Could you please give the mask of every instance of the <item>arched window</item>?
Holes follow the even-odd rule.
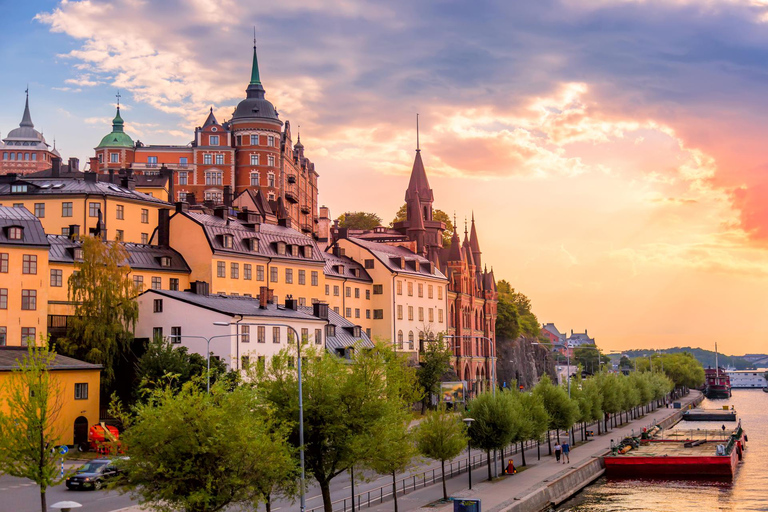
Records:
[[[399,330],[397,336],[397,345],[398,349],[403,349],[403,341],[404,343],[403,335],[403,331],[401,330]]]
[[[409,343],[409,350],[413,350],[414,348],[414,335],[413,331],[409,331],[408,341]]]
[[[450,309],[449,322],[449,326],[451,327],[455,327],[455,311],[454,306],[455,305],[451,304]]]

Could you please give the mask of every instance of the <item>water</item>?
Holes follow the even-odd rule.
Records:
[[[739,466],[733,482],[676,480],[614,480],[602,478],[556,509],[559,512],[607,512],[611,511],[686,512],[731,511],[768,511],[768,394],[758,389],[734,390],[732,398],[717,400],[704,399],[703,408],[719,408],[726,404],[735,406],[748,438],[744,461]]]

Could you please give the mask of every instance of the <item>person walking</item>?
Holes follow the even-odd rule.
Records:
[[[558,463],[560,462],[561,456],[562,446],[558,443],[557,443],[554,448],[555,451],[556,461]]]
[[[562,446],[563,462],[565,464],[569,464],[570,462],[570,455],[569,457],[570,450],[570,446],[567,440]],[[566,461],[567,458],[567,463]]]

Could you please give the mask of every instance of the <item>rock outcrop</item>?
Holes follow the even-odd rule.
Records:
[[[538,341],[533,338],[520,337],[514,340],[497,339],[497,381],[502,385],[511,386],[513,381],[527,389],[536,384],[543,374],[549,375],[553,382],[558,382],[554,366],[554,359],[548,347],[531,344]]]

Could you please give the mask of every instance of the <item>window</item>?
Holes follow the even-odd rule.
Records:
[[[187,167],[188,163],[188,158],[186,157],[180,157],[179,160],[179,166],[182,167]],[[184,171],[185,179],[187,173],[185,172]]]
[[[374,315],[374,319],[383,319],[383,309],[374,309],[373,311]]]
[[[158,160],[157,156],[148,156],[147,159],[147,167],[156,167],[158,162]]]
[[[318,345],[322,343],[322,329],[315,329],[314,340],[316,345],[317,343]]]
[[[288,284],[292,284],[293,282],[293,269],[287,268],[285,270],[285,283]]]
[[[75,383],[74,388],[75,400],[88,400],[88,383]]]
[[[179,172],[178,175],[178,179],[179,185],[188,185],[188,172]]]
[[[205,185],[217,185],[222,186],[222,173],[215,171],[207,171],[205,174]]]
[[[149,240],[148,235],[147,233],[141,233],[141,244],[148,244]]]
[[[9,258],[9,254],[7,253],[0,253],[0,273],[8,273]]]
[[[266,335],[265,333],[266,329],[264,326],[257,326],[257,342],[260,343],[265,343]]]
[[[370,309],[366,309],[366,319],[370,319],[371,317],[371,311]]]
[[[423,307],[419,307],[418,310],[418,320],[421,322],[425,321],[424,320],[424,309]]]
[[[402,281],[397,281],[396,286],[396,291],[397,295],[402,295]]]
[[[209,138],[209,145],[214,146],[218,146],[219,144],[219,136],[217,135],[210,135]]]
[[[247,370],[249,368],[250,364],[250,358],[248,355],[245,355],[241,356],[241,369]]]
[[[433,285],[429,284],[431,285],[428,285],[428,298],[431,299],[433,298]]]
[[[305,285],[306,278],[306,274],[305,270],[300,269],[298,272],[298,284],[301,285]]]
[[[259,155],[257,154],[251,154],[250,157],[250,165],[254,166],[259,165]],[[255,173],[257,177],[258,177],[258,173]]]
[[[63,202],[62,205],[62,217],[72,217],[73,215],[73,203],[71,202]]]
[[[359,308],[355,308],[355,318],[360,318],[360,310]]]
[[[161,267],[170,267],[172,261],[171,257],[167,256],[164,256],[160,257],[159,262]]]
[[[408,296],[413,296],[413,284],[412,282],[408,282],[407,284]]]
[[[23,257],[23,267],[22,274],[37,274],[37,255],[28,255],[24,254]]]
[[[399,330],[397,336],[397,348],[402,350],[403,348],[403,344],[404,340],[403,335],[403,331],[401,330]]]
[[[259,144],[259,136],[257,135],[250,135],[250,145],[254,146],[258,146]]]
[[[239,279],[239,263],[234,263],[233,261],[230,266],[230,277],[233,279]]]
[[[307,328],[302,328],[301,331],[301,339],[302,343],[308,342],[309,340],[309,329]]]
[[[179,289],[179,279],[177,278],[170,278],[169,281],[169,290],[174,291],[178,291]]]
[[[242,343],[249,343],[250,341],[250,326],[246,325],[242,325],[241,327],[240,325],[240,339]]]
[[[133,278],[134,286],[138,292],[143,291],[143,276],[139,275],[134,275]]]
[[[110,163],[119,163],[119,154],[117,153],[110,153],[109,155],[110,159]]]
[[[434,320],[434,311],[432,308],[428,308],[428,320],[431,324]]]
[[[247,280],[251,280],[252,278],[252,265],[250,264],[244,264],[243,267],[244,279]]]
[[[408,345],[409,350],[413,350],[414,348],[414,335],[413,331],[409,331],[408,342],[409,347]]]
[[[269,136],[268,137],[268,141],[267,145],[270,146],[274,146],[275,144],[275,137],[271,135]]]
[[[442,300],[443,296],[443,290],[442,286],[438,286],[437,290],[438,292],[438,300]]]
[[[408,319],[409,321],[413,321],[414,319],[414,315],[413,306],[408,306]]]
[[[366,259],[364,262],[364,267],[367,269],[373,269],[374,267],[374,260],[372,259]]]
[[[221,204],[223,200],[223,192],[216,190],[210,190],[204,192],[204,200],[213,202],[217,204]]]
[[[203,164],[206,165],[211,165],[212,163],[212,155],[210,154],[204,154],[203,157]]]
[[[339,296],[340,294],[340,288],[338,285],[334,285],[333,294],[335,296]]]
[[[351,287],[345,287],[345,296],[349,298],[351,297]]]
[[[373,294],[378,295],[384,294],[383,293],[383,285],[379,284],[374,284],[373,287]]]
[[[215,161],[217,165],[224,165],[225,161],[225,158],[223,154],[219,154],[215,155]]]
[[[345,308],[345,318],[351,318],[352,316],[352,309],[350,308]]]
[[[268,165],[274,167],[275,165],[275,156],[273,155],[268,155]]]
[[[326,284],[325,287],[325,294],[326,296],[330,295],[330,285]]]
[[[6,346],[7,342],[7,327],[2,326],[4,327],[0,327],[0,347],[5,346]]]
[[[62,270],[58,269],[50,269],[50,287],[63,287],[63,274]]]
[[[226,263],[222,261],[218,261],[217,264],[217,277],[224,278],[226,277]]]
[[[21,310],[36,310],[36,300],[37,296],[36,294],[36,290],[22,290],[22,303]]]
[[[280,343],[280,328],[278,327],[273,327],[273,343]]]
[[[269,172],[268,175],[268,187],[275,187],[275,175],[273,172]]]
[[[22,240],[23,238],[23,229],[19,227],[9,227],[8,230],[8,239],[13,240]]]
[[[326,324],[326,334],[325,332],[326,338],[337,336],[336,335],[336,326],[332,324],[328,324],[327,326]]]
[[[402,320],[403,318],[403,306],[401,305],[397,305],[397,318],[398,320]]]
[[[442,309],[438,309],[438,321],[439,323],[443,323],[443,311]],[[439,287],[438,290],[440,289]]]
[[[149,210],[147,209],[141,209],[141,223],[148,224],[149,222]]]
[[[366,300],[370,300],[370,296],[371,294],[369,289],[366,289],[365,292],[365,296]]]
[[[316,271],[312,271],[311,274],[311,286],[318,286],[318,272]]]
[[[276,267],[272,267],[271,269],[270,267],[270,282],[278,283],[278,270]]]
[[[0,309],[8,309],[8,290],[7,288],[4,288],[0,289]]]
[[[124,230],[120,229],[117,229],[116,232],[116,240],[119,241],[124,241]]]
[[[157,276],[153,276],[151,279],[151,288],[157,290],[162,289],[162,278]]]
[[[98,217],[100,209],[100,204],[95,202],[90,202],[89,205],[89,217]]]
[[[33,327],[22,327],[21,332],[21,346],[28,346],[35,343],[36,335],[36,329]]]
[[[424,292],[422,283],[418,283],[418,297],[423,298],[423,292]]]
[[[250,186],[255,187],[259,186],[260,184],[260,176],[258,172],[254,172],[250,173]]]
[[[360,297],[360,290],[359,288],[355,288],[355,292],[354,294],[355,298],[359,299]]]
[[[262,265],[257,265],[257,281],[263,281],[265,280],[265,276],[264,271],[265,273],[265,267]]]
[[[153,304],[153,312],[156,313],[162,313],[163,311],[163,299],[154,299]]]
[[[36,217],[40,218],[44,218],[45,216],[45,204],[43,203],[35,203],[34,206],[34,213]]]
[[[162,339],[163,337],[163,331],[162,327],[153,327],[153,339]]]
[[[104,154],[100,153],[98,155],[98,161],[101,165],[103,162],[103,155]]]

